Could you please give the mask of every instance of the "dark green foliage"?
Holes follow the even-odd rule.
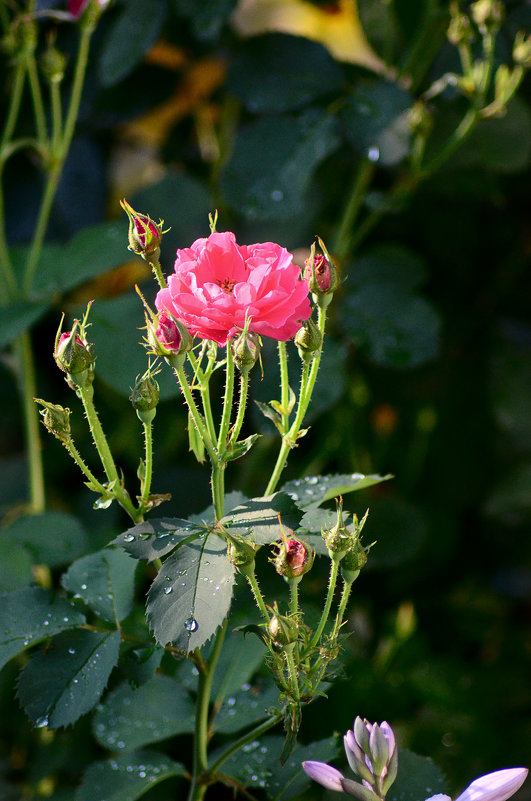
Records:
[[[228,79],[228,90],[241,100],[249,111],[256,113],[276,113],[299,108],[320,98],[324,95],[330,95],[340,90],[344,79],[342,69],[323,46],[303,38],[279,34],[270,34],[253,40],[245,45],[242,53],[235,58],[230,67]],[[274,60],[270,58],[274,51]]]
[[[70,725],[95,706],[107,684],[109,676],[117,662],[120,642],[119,631],[97,632],[80,630],[73,632],[66,632],[55,637],[48,648],[34,656],[21,673],[18,684],[18,699],[35,726],[54,728]]]
[[[228,528],[229,533],[246,538],[259,545],[268,544],[280,539],[279,515],[283,526],[290,528],[297,528],[301,517],[300,510],[287,493],[283,492],[260,498],[253,498],[244,504],[234,507],[229,515],[220,522]]]
[[[65,589],[81,600],[97,615],[110,622],[119,622],[129,614],[132,608],[134,593],[134,574],[138,563],[119,550],[105,549],[96,553],[82,558],[73,563],[61,580]]]
[[[2,310],[2,318],[0,322],[0,346],[2,347],[8,344],[38,321],[46,312],[48,307],[47,303],[42,303],[18,302],[7,308]]]
[[[133,689],[127,682],[121,685],[107,697],[103,704],[99,706],[93,720],[93,733],[99,743],[111,751],[130,751],[151,743],[157,742],[179,734],[193,732],[195,716],[194,705],[178,681],[163,675],[157,675],[137,689]]]
[[[82,624],[85,620],[84,616],[67,601],[60,598],[54,598],[51,592],[35,587],[30,587],[0,596],[0,630],[2,634],[0,642],[0,667],[4,665],[10,658],[25,648],[62,631]]]
[[[154,751],[140,751],[116,757],[105,761],[92,764],[85,773],[82,782],[75,795],[75,801],[93,801],[97,797],[104,798],[108,801],[134,801],[159,782],[169,777],[183,775],[184,767],[170,759],[165,755]]]
[[[164,561],[162,568],[151,586],[148,596],[147,612],[149,623],[158,641],[163,645],[170,643],[186,654],[206,643],[224,621],[228,613],[232,597],[234,578],[234,569],[228,559],[225,541],[214,533],[200,535],[195,541],[183,545]]]
[[[289,482],[282,487],[282,492],[288,494],[300,508],[316,507],[328,500],[353,491],[360,490],[390,479],[393,476],[365,475],[355,473],[347,475],[309,476]]]
[[[441,772],[431,759],[412,752],[406,749],[399,749],[399,762],[398,775],[387,796],[390,801],[416,801],[420,798],[427,798],[434,795],[448,792],[446,782]]]
[[[0,541],[12,545],[22,545],[31,556],[34,563],[40,563],[55,567],[69,563],[81,555],[87,548],[87,536],[86,531],[77,518],[68,514],[56,512],[49,512],[41,515],[20,518],[12,525],[0,532]]]
[[[275,707],[278,703],[278,689],[274,684],[264,682],[257,684],[246,684],[237,692],[226,697],[214,721],[214,727],[217,732],[227,734],[233,733],[247,727],[251,727],[268,716],[268,710]],[[246,638],[246,644],[252,642],[262,647],[259,641],[254,638]]]
[[[158,519],[152,519],[136,525],[122,533],[112,543],[118,545],[135,558],[150,561],[165,556],[175,548],[187,541],[195,539],[201,531],[200,527],[187,521],[176,518],[162,518]]]

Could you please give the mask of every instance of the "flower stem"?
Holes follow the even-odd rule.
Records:
[[[64,446],[73,459],[80,468],[83,473],[99,492],[103,494],[107,491],[103,485],[98,480],[84,461],[79,452],[74,444],[73,440],[70,439],[63,442]]]
[[[27,53],[27,69],[34,111],[35,120],[39,144],[44,145],[47,140],[46,120],[42,95],[35,58],[33,53]]]
[[[258,607],[264,618],[267,623],[269,623],[270,618],[266,607],[265,602],[257,581],[256,576],[254,572],[245,575],[246,577]]]
[[[20,371],[19,380],[24,412],[26,445],[29,465],[30,495],[30,509],[33,514],[38,514],[43,512],[45,508],[45,494],[38,411],[33,399],[36,395],[35,368],[30,335],[27,330],[16,340],[15,347]]]
[[[354,224],[361,208],[366,191],[372,179],[376,165],[367,159],[363,159],[360,164],[353,182],[349,198],[342,215],[336,235],[333,250],[339,261],[343,261],[349,251],[349,245]]]
[[[213,418],[210,397],[210,391],[209,387],[210,373],[207,367],[207,374],[201,369],[200,362],[190,350],[188,357],[194,371],[194,374],[198,382],[201,396],[204,416],[207,428],[211,441],[215,442],[217,438]]]
[[[237,440],[241,430],[244,419],[247,402],[249,382],[249,376],[247,372],[246,374],[240,374],[240,386],[238,410],[236,419],[230,439],[230,443],[235,443]]]
[[[289,452],[295,445],[302,423],[310,402],[318,372],[322,353],[322,346],[315,356],[310,369],[308,362],[303,363],[299,400],[295,419],[289,430],[284,436],[274,469],[265,492],[266,495],[272,494],[276,488],[282,472],[286,464]],[[326,309],[319,308],[318,317],[318,326],[324,341],[324,334],[326,322]]]
[[[231,415],[232,411],[234,390],[234,377],[235,369],[229,340],[226,346],[226,382],[222,416],[217,447],[218,453],[222,453],[226,447]]]
[[[154,255],[148,262],[161,289],[167,288],[167,283],[164,275],[161,268],[159,257]],[[160,249],[157,249],[157,254],[160,254]]]
[[[180,386],[193,419],[194,423],[199,434],[204,443],[210,459],[213,466],[217,461],[217,454],[204,421],[196,405],[184,368],[180,367],[175,369]]]
[[[324,608],[317,628],[313,635],[307,650],[313,648],[318,642],[322,634],[330,613],[331,607],[336,585],[339,568],[339,561],[332,558],[327,595]],[[304,657],[305,653],[301,656]]]
[[[213,764],[210,770],[211,774],[215,774],[226,760],[234,753],[248,743],[256,739],[261,735],[279,723],[281,719],[281,715],[272,715],[262,723],[232,743],[222,755]]]
[[[295,577],[288,580],[290,591],[290,611],[293,615],[297,614],[299,610],[298,599],[298,590],[301,577]]]
[[[200,782],[200,778],[208,770],[208,755],[207,757],[209,708],[212,682],[214,673],[224,640],[228,623],[227,618],[224,623],[218,630],[208,662],[206,672],[199,672],[198,689],[196,703],[196,712],[194,742],[194,757],[193,778],[188,797],[189,801],[201,801],[205,794],[208,784]]]
[[[284,654],[285,654],[286,662],[291,690],[292,690],[293,700],[298,704],[300,700],[300,696],[298,679],[296,667],[293,655],[293,647],[286,646]]]
[[[153,459],[153,455],[152,422],[147,423],[143,423],[145,447],[145,475],[142,484],[141,495],[142,493],[141,505],[145,506],[148,502],[151,489]]]
[[[286,343],[282,341],[278,341],[278,348],[281,386],[281,406],[283,410],[282,419],[282,429],[284,434],[288,431],[289,425],[289,415],[288,411],[289,399],[289,381]]]
[[[93,402],[93,387],[91,386],[79,388],[78,392],[83,404],[85,412],[96,448],[108,481],[112,485],[110,492],[135,522],[138,522],[139,515],[126,491],[122,486],[115,463]]]
[[[346,608],[350,595],[353,582],[347,582],[344,578],[343,583],[343,588],[340,602],[337,613],[333,630],[331,635],[333,640],[337,638],[342,624]]]

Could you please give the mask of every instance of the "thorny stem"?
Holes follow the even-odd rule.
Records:
[[[113,485],[109,491],[136,523],[138,521],[139,515],[127,493],[122,486],[115,463],[96,411],[93,401],[93,386],[79,388],[78,392],[83,404],[94,442],[108,481]]]
[[[227,341],[226,348],[226,381],[222,417],[219,434],[217,447],[218,453],[222,453],[226,445],[233,403],[234,387],[234,377],[235,369],[230,342],[231,341]]]
[[[326,600],[319,624],[313,635],[307,650],[309,650],[317,644],[322,634],[330,613],[331,607],[336,585],[339,568],[339,561],[335,559],[332,559]]]
[[[295,577],[288,580],[290,591],[290,612],[294,615],[298,613],[299,608],[298,603],[298,592],[300,577]]]
[[[210,391],[209,384],[210,374],[205,374],[200,366],[200,361],[190,350],[188,357],[199,385],[205,421],[211,441],[214,442],[217,440],[213,418],[210,397]]]
[[[283,341],[278,341],[278,347],[281,387],[281,406],[284,411],[282,415],[282,429],[284,434],[286,433],[289,427],[289,413],[287,412],[289,401],[289,381],[286,343]]]
[[[201,416],[196,404],[185,372],[183,367],[175,369],[178,380],[186,402],[197,430],[204,443],[212,464],[217,461],[217,455],[212,441],[203,419]]]
[[[47,141],[46,119],[44,109],[44,107],[35,58],[33,53],[27,53],[27,69],[34,111],[35,120],[39,144],[44,145]]]
[[[289,452],[294,446],[311,398],[318,372],[322,353],[322,345],[312,361],[311,369],[305,361],[303,366],[299,399],[295,420],[289,430],[284,436],[277,460],[265,493],[267,495],[272,494],[275,490],[286,463]],[[319,308],[318,317],[318,326],[324,341],[324,336],[327,310]]]
[[[266,607],[265,602],[260,589],[254,572],[245,575],[246,577],[258,607],[263,616],[266,623],[269,623],[270,618]]]
[[[288,673],[290,686],[293,696],[293,700],[298,704],[300,700],[299,684],[298,681],[297,671],[293,655],[293,647],[286,646],[284,651]]]
[[[103,494],[107,492],[104,486],[98,480],[84,461],[76,447],[72,439],[70,439],[63,442],[64,446],[73,459],[80,468],[83,473],[94,486],[94,488]]]
[[[147,260],[161,289],[167,288],[167,283],[160,264],[159,255],[153,254],[152,258]],[[157,254],[160,254],[160,250],[157,248]]]
[[[346,608],[351,592],[353,582],[347,582],[344,578],[343,583],[343,587],[340,604],[338,610],[333,630],[331,635],[333,640],[337,638],[342,624]]]
[[[148,504],[149,496],[151,489],[153,458],[152,423],[143,422],[145,449],[145,476],[142,483],[141,496],[142,494],[141,505]]]
[[[246,374],[241,374],[240,379],[240,388],[238,410],[236,419],[230,439],[230,443],[235,443],[239,436],[244,419],[248,395],[249,379],[248,373]]]

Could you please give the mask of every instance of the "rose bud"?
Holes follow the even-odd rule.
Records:
[[[329,254],[322,240],[318,238],[322,253],[315,255],[315,243],[312,244],[310,256],[305,263],[304,277],[307,282],[316,304],[323,308],[329,305],[333,294],[339,284],[338,271],[336,266]]]
[[[301,327],[297,333],[294,340],[299,352],[300,357],[304,361],[310,361],[315,356],[322,346],[323,337],[319,328],[311,317],[302,323]]]
[[[53,434],[57,439],[64,443],[68,442],[71,438],[70,419],[70,409],[58,405],[52,404],[41,399],[35,398],[35,402],[43,407],[40,412],[43,419],[42,422],[49,432]]]
[[[254,367],[260,355],[260,339],[258,335],[243,331],[237,339],[232,343],[232,351],[235,364],[239,370],[243,375],[247,375],[250,370]]]
[[[156,410],[159,400],[159,386],[153,375],[150,367],[143,375],[138,377],[129,399],[139,418],[144,423],[150,424],[156,415]]]
[[[286,536],[285,530],[281,528],[282,541],[278,545],[278,553],[274,560],[275,569],[279,575],[283,576],[287,579],[301,579],[303,575],[311,569],[315,556],[314,551],[295,537],[290,529],[286,529],[291,536]]]
[[[92,383],[93,377],[94,358],[89,343],[85,340],[84,335],[78,335],[78,321],[75,321],[73,330],[61,333],[62,321],[56,336],[54,352],[54,358],[59,368],[67,374],[67,381],[71,387],[86,387]]]
[[[163,311],[156,315],[146,312],[147,340],[151,348],[150,352],[156,356],[163,356],[171,366],[177,369],[184,363],[185,355],[192,347],[192,338],[188,330],[179,320],[175,320],[171,315]]]
[[[134,253],[139,255],[147,261],[151,261],[153,256],[157,259],[160,252],[160,245],[163,232],[162,228],[164,221],[160,219],[158,225],[147,215],[135,211],[124,198],[120,204],[128,216],[129,220],[129,244],[128,249]]]

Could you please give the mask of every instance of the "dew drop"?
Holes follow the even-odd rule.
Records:
[[[380,151],[379,147],[375,146],[372,146],[368,149],[367,153],[367,157],[369,161],[374,163],[378,161],[380,158]]]
[[[277,189],[272,191],[270,196],[273,201],[278,202],[282,201],[284,197],[284,193],[280,190]]]
[[[193,632],[197,631],[198,627],[198,623],[196,619],[195,618],[191,616],[186,620],[184,624],[184,628],[189,632]]]
[[[76,653],[75,649],[73,648],[69,648],[68,651],[68,653],[72,655]]]
[[[87,589],[87,585],[86,584],[82,584],[81,587],[82,590],[86,590]]]
[[[35,727],[40,728],[46,727],[48,725],[49,719],[48,721],[48,716],[43,716],[38,718],[35,722]]]
[[[124,534],[123,540],[126,542],[131,542],[135,540],[135,535],[131,534],[126,534],[125,536]]]
[[[165,595],[168,595],[172,593],[173,591],[173,587],[169,586],[165,586],[163,591]]]

